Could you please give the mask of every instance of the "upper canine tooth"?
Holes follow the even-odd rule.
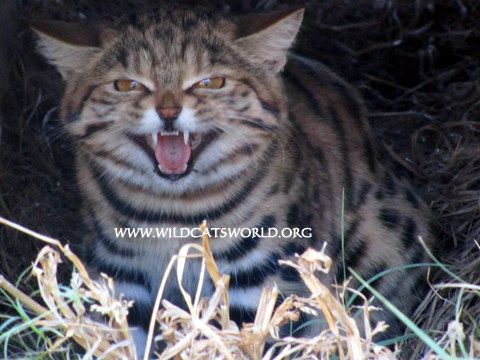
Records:
[[[189,131],[187,130],[183,132],[184,142],[185,145],[187,145],[189,140]]]
[[[151,134],[154,146],[156,147],[157,145],[157,135],[156,131],[155,133],[152,132]]]

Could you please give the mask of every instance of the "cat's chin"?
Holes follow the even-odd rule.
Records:
[[[204,134],[190,134],[189,144],[191,151],[188,161],[180,168],[173,171],[162,166],[157,159],[158,155],[156,157],[156,150],[157,146],[152,139],[152,134],[144,135],[137,135],[129,134],[128,136],[148,157],[152,162],[154,172],[159,176],[166,179],[174,181],[186,176],[190,174],[194,169],[195,162],[199,156],[213,141],[217,137],[218,132],[211,131]],[[179,136],[184,136],[181,132]]]

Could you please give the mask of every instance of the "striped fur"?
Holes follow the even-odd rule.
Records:
[[[368,278],[382,271],[405,264],[424,262],[427,256],[417,240],[420,235],[430,245],[432,240],[428,226],[428,210],[407,185],[400,181],[379,161],[361,100],[351,87],[318,62],[286,54],[299,28],[303,11],[297,10],[229,20],[209,12],[176,9],[127,18],[107,28],[100,26],[81,36],[81,42],[68,32],[58,33],[55,28],[65,29],[66,24],[43,24],[37,27],[42,52],[58,67],[67,81],[62,110],[66,130],[75,140],[78,180],[84,197],[84,217],[90,228],[90,235],[86,245],[88,263],[92,270],[110,274],[117,280],[117,290],[137,301],[131,317],[132,325],[146,326],[151,306],[167,263],[183,244],[192,239],[115,238],[113,227],[168,227],[195,226],[207,218],[210,227],[289,227],[312,228],[313,237],[308,239],[276,238],[229,238],[212,240],[212,248],[221,270],[231,275],[230,297],[233,317],[239,322],[252,320],[262,287],[276,283],[285,295],[307,291],[295,272],[279,266],[278,260],[292,257],[310,247],[320,248],[325,241],[336,268],[322,279],[327,285],[345,281],[344,264]],[[204,135],[189,174],[174,180],[160,176],[148,152],[153,150],[135,139],[159,131],[165,124],[154,109],[165,91],[169,91],[184,108],[174,124],[178,130]],[[424,270],[396,270],[374,282],[375,287],[403,311],[409,313],[421,294],[416,290],[424,281]],[[189,86],[206,76],[226,76],[224,89],[194,91]],[[113,89],[112,80],[132,78],[143,84],[145,90],[119,94]],[[190,262],[184,285],[190,292],[195,289],[199,271],[199,262]],[[372,320],[387,320],[391,327],[390,336],[402,330],[389,312],[375,312]],[[166,299],[178,304],[182,302],[174,280],[167,285]],[[204,289],[207,297],[213,289],[208,282]],[[61,58],[62,47],[68,51],[68,57]],[[342,206],[344,210],[344,228],[341,223]]]

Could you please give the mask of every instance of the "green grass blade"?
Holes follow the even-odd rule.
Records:
[[[0,334],[4,332],[7,327],[12,323],[16,321],[21,320],[21,318],[17,316],[14,316],[9,318],[0,324]]]
[[[395,306],[380,293],[364,280],[360,275],[356,273],[353,269],[349,268],[350,271],[357,280],[363,285],[376,297],[382,302],[385,307],[389,310],[412,331],[421,340],[433,351],[438,355],[440,359],[448,360],[455,359],[451,356],[442,348],[426,333],[416,325]]]
[[[17,305],[15,308],[16,310],[22,318],[24,323],[28,322],[31,319],[24,309],[20,302],[17,299]],[[30,328],[34,333],[38,335],[39,338],[43,339],[46,343],[51,344],[49,340],[39,328],[32,323],[30,327]]]
[[[29,328],[38,321],[42,319],[50,314],[50,311],[49,311],[36,317],[29,320],[21,323],[5,332],[1,334],[0,335],[0,344],[7,341],[10,337],[23,331],[24,330]]]
[[[406,340],[410,340],[411,339],[416,338],[416,334],[412,333],[408,333],[403,335],[395,337],[396,338],[387,339],[382,341],[376,342],[377,345],[386,346],[388,346],[396,344]]]
[[[344,219],[345,207],[345,190],[343,187],[342,191],[342,195],[341,216],[341,250],[342,254],[343,270],[343,279],[347,278],[346,266],[345,261],[345,252],[344,223],[345,217]]]
[[[459,325],[460,323],[462,311],[462,301],[464,292],[464,288],[461,289],[457,299],[455,309],[455,320]],[[457,336],[456,340],[458,343],[463,356],[466,358],[470,357],[469,356],[467,351],[462,340],[460,339],[458,335]]]
[[[391,272],[401,270],[414,268],[421,267],[434,267],[438,266],[437,264],[433,263],[417,263],[415,264],[411,264],[401,265],[389,268],[369,278],[369,279],[365,281],[369,284],[370,284],[380,278],[390,273]],[[359,295],[355,293],[354,292],[347,303],[347,308],[350,307],[358,296]],[[366,287],[362,285],[356,290],[360,292]]]

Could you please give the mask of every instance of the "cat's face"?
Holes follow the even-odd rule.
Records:
[[[296,35],[302,16],[302,10],[278,13],[246,18],[242,22],[223,19],[204,13],[197,13],[176,9],[173,13],[159,12],[130,18],[129,22],[101,28],[57,23],[41,24],[37,27],[40,37],[40,49],[47,58],[59,68],[67,83],[62,109],[67,131],[76,139],[80,155],[86,157],[106,175],[144,186],[179,192],[205,187],[219,181],[230,180],[255,164],[257,158],[285,125],[285,101],[277,76],[285,62],[287,50]]]

